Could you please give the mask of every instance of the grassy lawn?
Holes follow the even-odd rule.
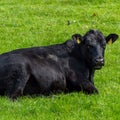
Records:
[[[120,35],[120,0],[0,0],[0,53],[6,52],[15,49],[36,46],[51,45],[49,44],[61,43],[66,40],[71,38],[72,34],[77,33],[83,34],[90,29],[98,29],[106,35],[110,33],[116,33]],[[96,71],[95,78],[95,84],[101,94],[88,96],[81,93],[73,93],[65,95],[65,94],[54,95],[49,97],[43,97],[45,96],[31,98],[27,97],[20,98],[15,102],[10,101],[7,97],[0,97],[0,120],[119,120],[120,118],[120,40],[112,45],[108,45],[106,51],[105,60],[106,58],[106,64],[101,71]],[[68,26],[68,20],[70,24]]]

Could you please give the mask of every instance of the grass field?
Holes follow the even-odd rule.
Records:
[[[106,36],[110,33],[116,33],[120,35],[120,0],[27,0],[0,0],[0,53],[6,52],[14,49],[27,47],[48,45],[62,42],[70,38],[72,34],[77,33],[83,34],[90,29],[98,29],[102,31]],[[95,78],[95,84],[101,94],[88,96],[81,93],[73,93],[65,95],[65,94],[54,95],[49,97],[36,97],[32,98],[26,97],[20,98],[15,102],[10,101],[7,97],[0,97],[0,120],[119,120],[120,118],[120,39],[112,45],[107,46],[105,58],[106,60],[106,64],[101,71],[96,71]],[[68,20],[71,23],[68,26]]]

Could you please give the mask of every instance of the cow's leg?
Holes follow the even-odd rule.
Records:
[[[6,92],[9,97],[14,100],[15,99],[19,96],[23,95],[23,91],[27,82],[29,78],[29,75],[26,70],[24,66],[18,65],[19,66],[15,66],[15,68],[11,70],[11,74],[8,81],[7,86],[7,92]]]
[[[94,74],[95,70],[94,69],[90,69],[89,72],[89,80],[94,86]]]
[[[97,88],[94,87],[96,86],[92,85],[94,84],[89,81],[85,81],[83,82],[82,83],[81,87],[84,93],[85,92],[87,94],[97,93],[98,95],[98,91]]]

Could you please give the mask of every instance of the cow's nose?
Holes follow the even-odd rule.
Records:
[[[102,58],[99,58],[95,59],[96,66],[97,65],[104,65],[104,59]]]

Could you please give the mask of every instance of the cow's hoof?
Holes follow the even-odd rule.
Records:
[[[86,95],[87,94],[89,95],[94,94],[99,94],[99,93],[97,89],[98,88],[92,87],[84,91]]]
[[[19,87],[15,92],[9,95],[9,98],[13,101],[15,101],[18,97],[22,95],[21,89]]]

